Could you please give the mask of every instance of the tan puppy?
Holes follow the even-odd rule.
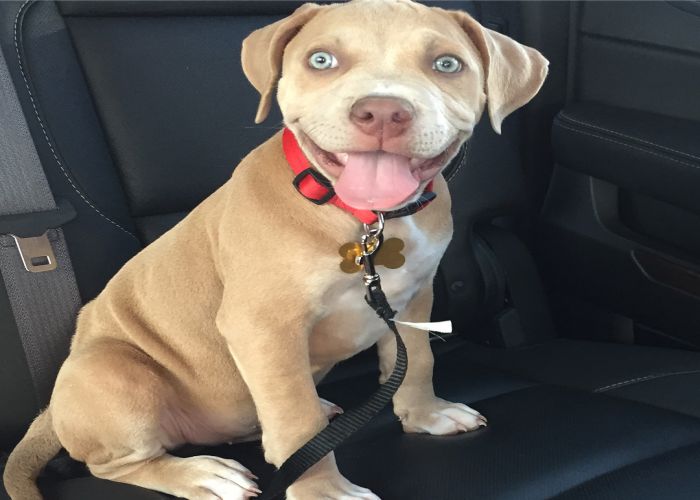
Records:
[[[258,490],[249,471],[235,461],[211,457],[175,458],[167,452],[184,443],[210,444],[255,439],[261,430],[266,459],[277,466],[327,424],[332,407],[319,399],[314,385],[338,362],[378,343],[382,378],[392,371],[396,352],[391,334],[364,302],[362,280],[339,270],[338,247],[359,238],[360,224],[353,216],[332,205],[314,206],[296,192],[279,133],[242,160],[231,180],[194,210],[186,219],[130,261],[81,312],[70,355],[59,373],[50,405],[36,420],[9,459],[5,473],[5,486],[14,500],[41,499],[33,480],[45,464],[63,446],[76,459],[85,462],[95,476],[146,487],[189,499],[239,499],[255,496]],[[430,8],[405,0],[362,0],[323,7],[308,3],[286,19],[252,33],[243,44],[243,65],[247,76],[262,95],[257,122],[266,118],[276,86],[285,122],[300,141],[309,160],[332,181],[341,198],[354,207],[386,211],[413,201],[433,178],[437,201],[413,216],[387,221],[385,235],[404,239],[406,264],[397,270],[379,268],[389,300],[403,321],[427,321],[432,307],[432,280],[452,232],[449,193],[440,172],[472,131],[487,103],[492,126],[499,132],[502,119],[534,97],[545,77],[547,62],[538,52],[482,27],[464,13]],[[486,422],[474,409],[437,398],[432,390],[432,357],[426,333],[402,328],[410,359],[406,379],[394,398],[394,409],[406,431],[448,435],[475,429]],[[338,471],[331,453],[287,490],[288,499],[377,499],[376,495],[347,481]]]

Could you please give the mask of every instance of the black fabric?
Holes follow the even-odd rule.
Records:
[[[0,411],[0,450],[6,450],[18,441],[39,409],[31,375],[2,276],[0,274],[0,400],[5,411]],[[16,12],[21,3],[0,2],[0,44],[4,54],[9,54],[6,58],[9,70],[16,87],[21,81],[14,57],[14,48],[12,40],[12,24],[15,17],[8,17],[10,12]]]
[[[590,104],[580,104],[568,107],[559,114],[553,125],[553,143],[556,159],[562,165],[611,182],[620,187],[648,195],[700,213],[700,200],[696,194],[700,189],[700,145],[696,139],[700,134],[700,122],[677,119],[635,111]]]
[[[57,200],[55,209],[46,211],[36,212],[29,214],[12,214],[0,216],[0,234],[10,234],[23,238],[40,236],[44,234],[48,229],[59,228],[75,218],[76,214],[75,210],[67,200]]]
[[[18,441],[26,430],[28,424],[37,414],[39,405],[35,392],[32,378],[11,308],[2,276],[0,274],[0,358],[0,399],[3,409],[0,413],[0,450],[7,450]]]

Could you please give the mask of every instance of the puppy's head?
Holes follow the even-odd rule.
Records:
[[[308,158],[334,184],[336,192],[343,201],[356,208],[385,211],[399,207],[418,197],[427,184],[448,164],[471,133],[486,105],[494,129],[499,133],[503,119],[535,96],[544,81],[548,63],[539,52],[483,27],[466,13],[427,7],[407,0],[356,0],[348,3],[323,6],[307,3],[287,18],[254,32],[244,41],[242,57],[244,72],[262,96],[255,122],[262,122],[268,114],[275,88],[285,123],[294,133]]]

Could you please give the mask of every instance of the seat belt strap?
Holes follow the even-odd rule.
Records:
[[[77,313],[81,302],[65,240],[60,226],[75,216],[75,212],[67,202],[56,204],[37,153],[1,48],[0,49],[0,162],[0,269],[26,357],[39,403],[43,406],[48,402],[58,369],[67,355]]]
[[[479,228],[479,234],[486,242],[495,256],[505,275],[505,284],[507,288],[508,306],[496,317],[496,322],[501,330],[497,344],[503,347],[516,347],[527,344],[532,344],[556,338],[554,323],[549,308],[547,297],[536,265],[527,247],[515,234],[496,226],[488,225]]]

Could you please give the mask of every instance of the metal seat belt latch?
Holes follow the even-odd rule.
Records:
[[[12,237],[19,253],[24,267],[28,272],[37,273],[52,271],[56,269],[58,265],[51,243],[48,231],[60,227],[75,218],[76,212],[72,205],[66,200],[58,200],[56,210],[18,214],[12,214],[0,216],[0,235],[7,235]]]

